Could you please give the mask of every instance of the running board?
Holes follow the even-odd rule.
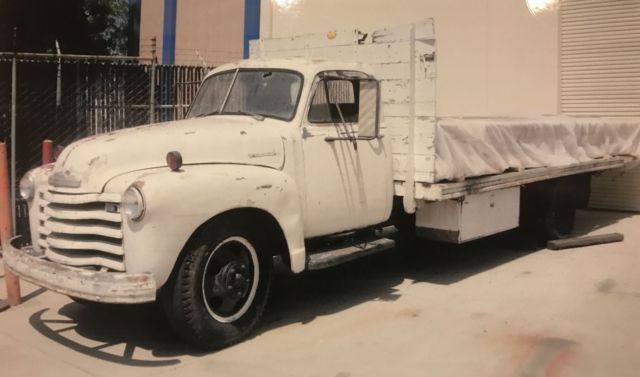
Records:
[[[395,241],[387,238],[380,238],[369,241],[358,243],[347,247],[319,252],[308,255],[307,260],[307,270],[318,270],[323,269],[347,262],[392,248],[395,246]]]

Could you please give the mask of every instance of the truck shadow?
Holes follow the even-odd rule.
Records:
[[[254,336],[294,323],[306,324],[319,317],[334,314],[371,300],[394,301],[401,297],[397,286],[408,281],[412,284],[433,284],[443,286],[451,285],[543,249],[527,235],[517,230],[460,245],[420,241],[326,270],[306,272],[297,276],[280,270],[276,274],[269,308]],[[183,343],[172,334],[163,316],[155,305],[100,306],[92,308],[76,303],[68,303],[58,308],[42,309],[32,314],[29,319],[31,326],[45,337],[74,351],[104,361],[136,367],[161,367],[179,364],[185,356],[203,356],[209,352],[193,348]],[[581,214],[578,221],[578,235],[618,222],[629,213]]]
[[[181,364],[180,356],[200,356],[204,354],[201,350],[195,349],[181,342],[173,336],[162,314],[155,305],[99,305],[95,307],[89,307],[73,302],[60,307],[56,312],[50,309],[42,309],[32,314],[29,318],[30,325],[43,336],[74,351],[93,358],[113,363],[136,367],[162,367]]]
[[[491,245],[491,241],[485,240],[458,247],[433,243],[418,243],[412,248],[396,248],[380,254],[322,271],[309,272],[297,275],[280,271],[276,273],[270,307],[254,336],[291,323],[309,323],[317,317],[333,314],[370,300],[394,301],[400,297],[396,287],[407,278],[416,283],[450,284],[530,252],[491,248],[478,250],[483,244]],[[185,356],[202,356],[209,353],[185,344],[174,336],[157,305],[96,305],[86,306],[72,301],[58,308],[40,309],[29,317],[30,326],[43,336],[71,350],[102,361],[136,367],[163,367],[180,364]]]
[[[277,276],[271,301],[271,308],[267,312],[262,332],[292,323],[309,323],[317,317],[332,314],[371,300],[393,301],[401,297],[396,287],[407,280],[414,284],[451,285],[533,253],[545,250],[545,246],[538,243],[533,236],[519,229],[459,245],[427,241],[417,241],[408,245],[402,245],[384,253],[325,270],[307,272],[299,275],[281,274]],[[575,236],[580,236],[616,223],[630,215],[623,212],[579,211],[577,215]]]
[[[394,301],[400,297],[397,286],[408,280],[413,284],[427,284],[450,285],[542,249],[532,241],[522,237],[518,232],[509,232],[501,235],[467,243],[462,245],[452,245],[435,242],[418,241],[410,245],[404,245],[380,254],[325,270],[306,272],[300,275],[282,274],[277,275],[271,301],[271,308],[267,312],[263,327],[264,331],[291,323],[309,323],[317,317],[332,314],[371,300]]]

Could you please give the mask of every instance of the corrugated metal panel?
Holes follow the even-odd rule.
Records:
[[[640,0],[561,0],[560,13],[560,94],[560,112],[576,116],[640,116]],[[623,173],[617,172],[606,173],[593,179],[591,207],[640,211],[640,167]]]
[[[571,115],[640,116],[640,0],[562,0],[560,10],[560,108],[561,112]]]
[[[640,168],[635,168],[625,172],[614,171],[604,173],[596,177],[592,180],[592,188],[590,207],[593,208],[640,211]]]

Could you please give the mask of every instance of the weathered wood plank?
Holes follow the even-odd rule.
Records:
[[[547,248],[553,250],[558,250],[570,248],[574,248],[607,243],[620,242],[624,240],[624,236],[619,233],[610,233],[612,234],[596,235],[590,236],[569,238],[549,241],[547,244]]]
[[[443,183],[425,182],[416,186],[416,198],[427,200],[443,200],[457,198],[471,194],[518,186],[529,183],[541,181],[565,176],[598,171],[621,167],[630,159],[618,156],[613,158],[603,159],[579,163],[558,167],[546,167],[530,169],[518,172],[498,174],[484,177],[471,178],[463,182],[449,183]]]

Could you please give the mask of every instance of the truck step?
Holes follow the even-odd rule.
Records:
[[[355,244],[335,249],[309,254],[307,258],[307,270],[318,270],[334,266],[340,264],[365,256],[380,252],[395,247],[395,241],[387,238],[380,238],[367,241],[361,241]]]

